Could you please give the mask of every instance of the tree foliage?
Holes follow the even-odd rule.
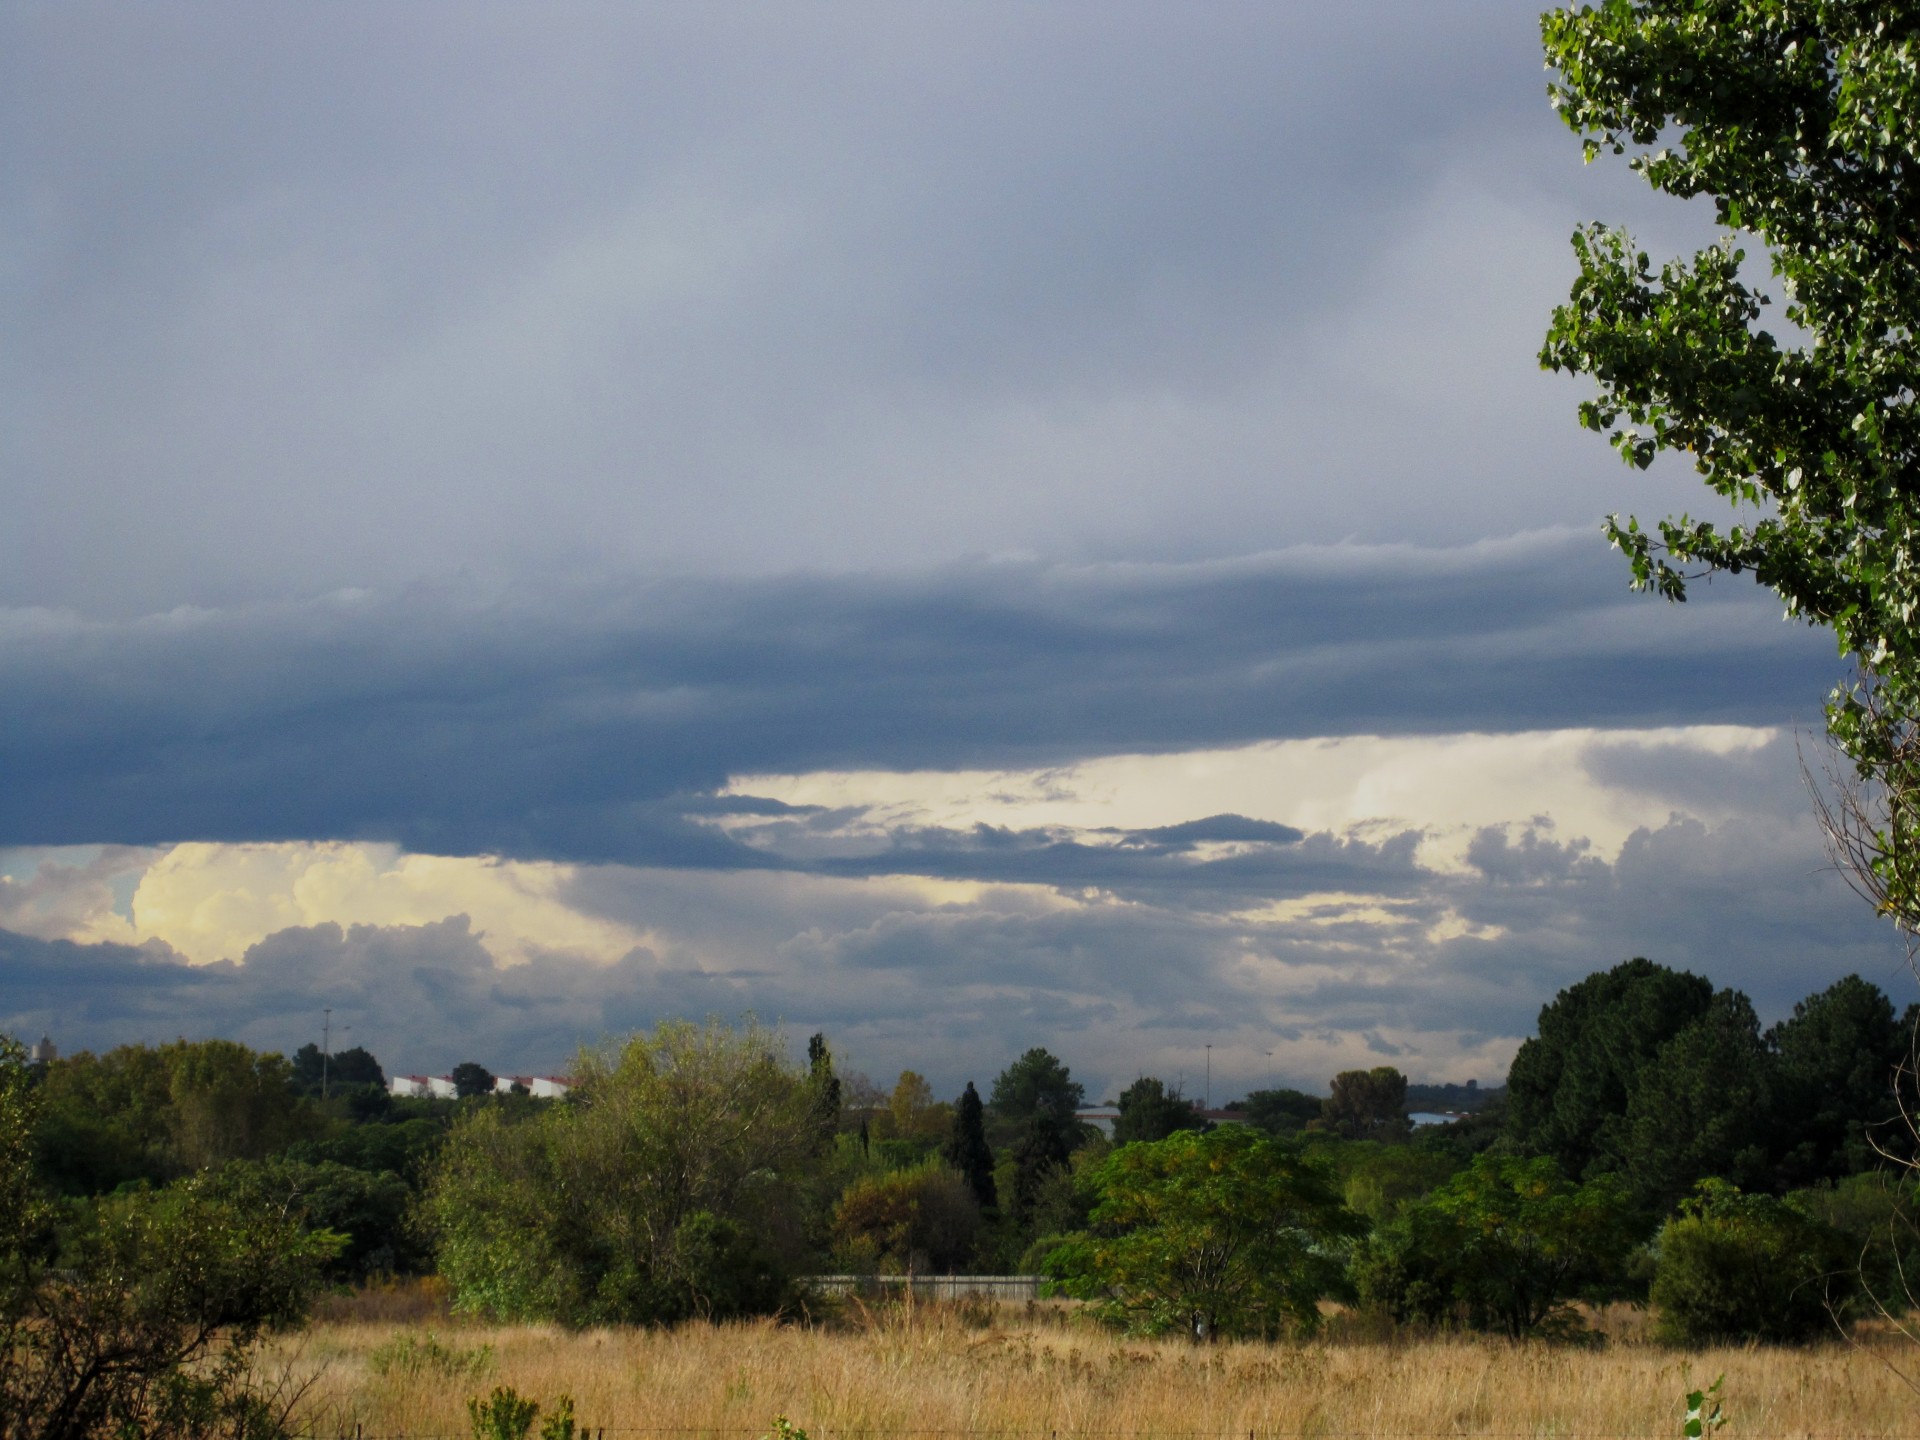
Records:
[[[1157,1141],[1184,1130],[1209,1129],[1209,1123],[1176,1088],[1169,1090],[1160,1079],[1144,1076],[1131,1084],[1118,1097],[1118,1114],[1114,1122],[1113,1139],[1116,1144]]]
[[[45,1175],[63,1193],[79,1195],[105,1193],[130,1180],[162,1181],[237,1159],[261,1159],[320,1132],[321,1120],[293,1083],[293,1068],[285,1057],[218,1039],[120,1047],[97,1056],[84,1051],[46,1066],[35,1136]]]
[[[290,1060],[293,1083],[303,1094],[318,1096],[324,1089],[336,1093],[344,1088],[357,1087],[385,1088],[386,1076],[377,1059],[363,1047],[357,1046],[325,1055],[317,1044],[309,1043],[295,1051]]]
[[[778,1035],[758,1028],[677,1022],[612,1049],[582,1054],[569,1100],[513,1121],[491,1106],[461,1118],[439,1156],[428,1191],[427,1212],[438,1233],[440,1265],[463,1309],[570,1323],[648,1323],[770,1310],[784,1300],[784,1275],[800,1244],[800,1199],[822,1147],[817,1086],[783,1059]]]
[[[1322,1112],[1330,1128],[1350,1139],[1405,1138],[1409,1129],[1405,1114],[1407,1077],[1392,1066],[1381,1066],[1366,1070],[1343,1071],[1334,1077]]]
[[[951,1273],[969,1259],[980,1227],[980,1210],[966,1181],[948,1166],[936,1161],[911,1169],[857,1179],[846,1189],[834,1210],[835,1251],[842,1263],[857,1273]]]
[[[448,1075],[454,1086],[456,1098],[467,1099],[482,1097],[494,1093],[497,1078],[490,1070],[476,1062],[468,1061],[454,1066]]]
[[[1619,1168],[1627,1143],[1625,1132],[1628,1105],[1642,1075],[1674,1036],[1707,1010],[1714,992],[1706,979],[1635,958],[1607,971],[1596,973],[1562,991],[1540,1011],[1536,1035],[1522,1044],[1508,1072],[1508,1132],[1524,1150],[1553,1157],[1570,1176],[1579,1177]]]
[[[1741,993],[1725,989],[1713,996],[1704,1012],[1666,1042],[1638,1078],[1620,1123],[1616,1160],[1641,1204],[1653,1215],[1668,1212],[1703,1176],[1719,1176],[1743,1185],[1764,1186],[1772,1179],[1772,1151],[1778,1147],[1771,1066],[1750,1001]]]
[[[1084,1104],[1084,1086],[1072,1079],[1069,1068],[1043,1047],[1030,1048],[996,1077],[988,1103],[991,1109],[1006,1120],[1022,1125],[1036,1115],[1046,1116],[1064,1138],[1070,1139],[1077,1127],[1074,1115]]]
[[[1623,1185],[1610,1176],[1578,1184],[1568,1179],[1553,1159],[1481,1155],[1466,1169],[1379,1231],[1356,1256],[1355,1271],[1362,1299],[1404,1320],[1459,1324],[1518,1337],[1546,1330],[1578,1328],[1568,1306],[1583,1286],[1606,1282],[1617,1275],[1638,1234]]]
[[[1254,1090],[1240,1104],[1249,1124],[1274,1135],[1297,1132],[1323,1116],[1324,1099],[1292,1088]]]
[[[1846,1311],[1859,1281],[1851,1248],[1839,1232],[1776,1197],[1746,1194],[1722,1180],[1709,1180],[1661,1230],[1651,1295],[1663,1337],[1680,1344],[1805,1340],[1829,1330]]]
[[[1920,421],[1920,17],[1910,5],[1851,0],[1611,0],[1548,12],[1542,23],[1554,104],[1593,156],[1619,154],[1657,190],[1679,198],[1710,197],[1724,238],[1690,258],[1656,264],[1623,232],[1594,225],[1574,237],[1580,275],[1546,336],[1542,365],[1593,377],[1599,394],[1580,406],[1580,420],[1641,468],[1665,450],[1688,455],[1711,491],[1734,509],[1732,523],[1678,516],[1650,531],[1615,516],[1608,533],[1630,560],[1635,583],[1678,601],[1701,572],[1751,573],[1783,599],[1789,614],[1829,627],[1857,671],[1828,701],[1828,732],[1876,800],[1837,828],[1871,895],[1909,929],[1920,919],[1920,856],[1914,845],[1920,812],[1920,537],[1915,531]],[[1773,300],[1751,283],[1739,236],[1757,237],[1780,292],[1782,325],[1766,321]]]
[[[997,1206],[997,1193],[994,1175],[994,1156],[987,1139],[984,1121],[984,1107],[973,1082],[969,1081],[953,1113],[949,1137],[942,1150],[944,1160],[965,1179],[977,1203],[983,1211],[991,1211]]]
[[[1146,1332],[1183,1331],[1199,1339],[1312,1331],[1319,1324],[1318,1302],[1338,1290],[1343,1272],[1338,1246],[1361,1229],[1359,1220],[1341,1204],[1328,1173],[1295,1148],[1238,1125],[1203,1133],[1187,1131],[1158,1142],[1127,1145],[1113,1151],[1091,1178],[1099,1196],[1088,1231],[1067,1241],[1048,1256],[1047,1267],[1065,1292],[1095,1301],[1108,1318]]]
[[[136,1435],[152,1440],[194,1440],[215,1435],[270,1440],[284,1433],[285,1412],[252,1373],[257,1343],[266,1330],[298,1320],[320,1279],[320,1268],[338,1246],[337,1236],[307,1230],[279,1211],[217,1194],[203,1177],[182,1181],[159,1192],[139,1190],[85,1206],[68,1215],[58,1255],[53,1247],[55,1214],[28,1162],[36,1099],[25,1082],[18,1047],[0,1037],[0,1440],[79,1440]]]
[[[1775,1088],[1782,1130],[1782,1170],[1789,1184],[1835,1179],[1872,1168],[1883,1150],[1895,1149],[1903,1135],[1895,1073],[1912,1059],[1913,1016],[1897,1021],[1892,1003],[1878,987],[1851,974],[1823,991],[1797,1003],[1791,1015],[1769,1030],[1767,1039],[1778,1060]]]

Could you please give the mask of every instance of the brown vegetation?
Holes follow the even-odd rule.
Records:
[[[1677,1436],[1684,1392],[1722,1374],[1731,1434],[1774,1437],[1910,1435],[1917,1401],[1868,1348],[1738,1349],[1687,1354],[1641,1342],[1631,1312],[1606,1318],[1612,1343],[1592,1350],[1471,1338],[1382,1341],[1339,1333],[1302,1346],[1130,1340],[1096,1329],[1057,1307],[922,1306],[856,1313],[813,1327],[762,1322],[572,1333],[549,1327],[439,1326],[432,1345],[421,1328],[351,1321],[325,1324],[291,1342],[289,1357],[300,1369],[321,1371],[314,1395],[319,1434],[466,1437],[466,1397],[505,1383],[545,1403],[569,1392],[583,1423],[608,1431],[760,1436],[780,1412],[821,1440],[850,1435],[1209,1436]]]

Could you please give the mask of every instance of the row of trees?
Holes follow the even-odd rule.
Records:
[[[482,1092],[461,1101],[393,1100],[364,1076],[315,1094],[301,1064],[218,1041],[86,1054],[17,1072],[32,1112],[20,1153],[58,1233],[80,1234],[80,1219],[172,1194],[300,1220],[315,1283],[437,1267],[463,1307],[507,1318],[630,1324],[775,1311],[800,1303],[794,1277],[829,1271],[1044,1270],[1119,1321],[1264,1336],[1311,1325],[1319,1300],[1338,1295],[1409,1323],[1455,1323],[1525,1334],[1562,1325],[1577,1294],[1651,1295],[1676,1317],[1694,1313],[1701,1275],[1746,1334],[1804,1333],[1764,1318],[1761,1300],[1725,1301],[1726,1264],[1688,1261],[1738,1242],[1771,1257],[1738,1273],[1792,1278],[1798,1294],[1847,1304],[1858,1283],[1896,1298],[1907,1254],[1908,1186],[1879,1153],[1899,1135],[1894,1075],[1912,1028],[1875,987],[1849,976],[1762,1032],[1743,995],[1638,959],[1573,985],[1545,1006],[1507,1081],[1466,1121],[1412,1131],[1404,1113],[1407,1079],[1387,1066],[1337,1075],[1328,1096],[1256,1091],[1218,1129],[1162,1080],[1144,1076],[1123,1091],[1111,1140],[1080,1121],[1085,1091],[1058,1058],[1038,1047],[947,1103],[911,1070],[888,1092],[839,1073],[823,1036],[793,1065],[777,1032],[678,1022],[582,1058],[566,1101]],[[1731,1333],[1726,1317],[1678,1326],[1676,1337]],[[1843,1255],[1868,1256],[1867,1274],[1840,1285]]]

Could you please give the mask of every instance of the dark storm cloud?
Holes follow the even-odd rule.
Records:
[[[1749,585],[1721,584],[1679,609],[1624,592],[1619,564],[1591,536],[1538,536],[1452,551],[1343,547],[1186,566],[974,565],[912,575],[661,582],[498,594],[430,588],[103,622],[43,611],[5,614],[0,639],[0,845],[333,837],[393,839],[413,850],[729,867],[783,864],[716,828],[710,793],[733,775],[831,768],[1015,767],[1296,736],[1439,733],[1728,721],[1774,723],[1810,713],[1837,668],[1822,636],[1788,624]]]

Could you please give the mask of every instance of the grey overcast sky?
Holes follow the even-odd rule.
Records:
[[[943,1086],[989,1075],[1010,1043],[1056,1043],[1096,1079],[1179,1065],[1208,1036],[1245,1072],[1282,1035],[1296,1080],[1383,1053],[1428,1073],[1497,1073],[1541,1000],[1585,970],[1639,951],[1749,986],[1773,1010],[1854,967],[1893,987],[1890,939],[1821,866],[1793,741],[1839,671],[1830,646],[1745,585],[1722,583],[1680,612],[1629,595],[1597,532],[1608,511],[1701,508],[1682,467],[1632,474],[1572,419],[1582,388],[1534,361],[1582,220],[1624,220],[1658,253],[1707,237],[1700,211],[1653,198],[1617,164],[1587,167],[1546,103],[1534,5],[1505,0],[1220,4],[889,4],[0,5],[0,986],[0,1024],[95,1044],[221,1027],[263,1044],[298,1044],[326,993],[394,1034],[393,1066],[560,1064],[579,1040],[681,1011],[750,1009],[843,1033],[876,1071],[924,1052]]]

